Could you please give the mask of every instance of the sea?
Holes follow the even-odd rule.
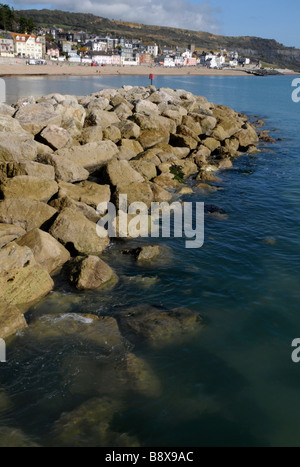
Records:
[[[7,363],[0,363],[0,438],[8,433],[12,443],[52,446],[69,443],[80,446],[102,445],[95,434],[100,431],[98,418],[88,413],[84,422],[88,427],[81,435],[80,428],[74,440],[57,441],[57,424],[63,413],[70,413],[87,402],[100,397],[98,389],[106,381],[108,391],[123,401],[111,422],[113,432],[130,436],[142,446],[172,447],[233,446],[300,446],[300,363],[293,363],[292,356],[294,339],[300,338],[300,153],[299,103],[292,102],[293,76],[254,77],[192,76],[159,76],[154,79],[154,86],[188,90],[217,104],[227,105],[248,116],[251,121],[262,119],[276,143],[262,143],[258,154],[245,154],[235,160],[233,169],[221,172],[217,191],[207,194],[198,192],[182,197],[184,201],[212,204],[222,208],[227,214],[222,217],[205,216],[205,240],[202,248],[187,250],[183,238],[154,239],[167,250],[166,258],[151,266],[137,266],[133,259],[118,253],[118,245],[110,247],[106,259],[119,276],[119,282],[113,289],[87,293],[74,291],[62,276],[55,277],[56,290],[26,314],[29,323],[47,318],[50,328],[55,321],[69,315],[88,314],[114,316],[118,311],[144,304],[170,310],[180,306],[198,312],[206,325],[197,337],[180,344],[153,349],[141,344],[131,350],[151,367],[159,391],[153,391],[152,395],[114,389],[115,381],[105,380],[97,346],[88,340],[74,342],[59,333],[33,339],[29,328],[7,343]],[[105,88],[118,88],[124,85],[148,86],[148,76],[97,76],[93,77],[6,77],[7,103],[15,103],[19,97],[30,95],[40,96],[54,92],[65,94],[86,95]],[[122,445],[122,437],[110,442],[115,446]]]

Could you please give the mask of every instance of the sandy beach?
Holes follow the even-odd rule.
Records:
[[[137,75],[146,76],[152,73],[155,75],[178,76],[184,76],[188,75],[199,76],[252,76],[242,69],[225,69],[221,70],[198,67],[191,67],[173,68],[154,66],[108,66],[94,67],[86,65],[48,62],[48,65],[26,65],[24,60],[17,60],[13,64],[10,58],[8,64],[6,59],[0,61],[0,76],[77,76],[92,76],[98,74],[105,76],[124,75]],[[290,75],[299,74],[290,70],[279,70],[284,74]]]
[[[64,75],[75,76],[92,76],[97,74],[106,75],[148,75],[152,73],[155,75],[189,75],[212,76],[248,76],[245,71],[235,70],[219,70],[195,67],[175,68],[154,67],[144,66],[107,66],[97,67],[85,66],[74,64],[59,64],[37,65],[28,65],[15,63],[17,64],[0,64],[0,76],[60,76]]]

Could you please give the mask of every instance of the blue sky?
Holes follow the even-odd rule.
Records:
[[[13,0],[6,2],[16,9],[38,8],[61,9],[67,11],[89,12],[113,19],[119,19],[151,24],[163,25],[208,31],[212,33],[237,36],[242,35],[248,35],[269,38],[273,38],[286,45],[300,47],[299,21],[300,17],[300,0],[287,0],[283,1],[277,0],[209,0],[205,1],[195,0],[110,0],[103,1],[99,0],[19,0]]]

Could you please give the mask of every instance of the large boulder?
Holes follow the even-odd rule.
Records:
[[[87,127],[83,129],[79,140],[81,144],[85,144],[102,141],[103,139],[103,131],[100,127],[96,126],[92,126],[94,127]]]
[[[12,242],[22,236],[25,235],[26,231],[22,228],[18,226],[10,224],[4,224],[0,223],[0,249],[2,248],[9,243]]]
[[[83,202],[76,201],[68,196],[64,196],[54,200],[49,203],[54,208],[59,212],[66,208],[70,208],[74,211],[78,212],[84,215],[86,218],[95,223],[99,222],[100,216],[95,209]]]
[[[147,180],[151,180],[157,176],[157,171],[156,167],[153,163],[146,161],[140,160],[136,160],[138,161],[130,161],[129,163],[132,168],[138,172]]]
[[[122,148],[125,148],[129,150],[135,154],[136,155],[137,155],[143,152],[143,148],[140,143],[136,140],[132,139],[127,139],[125,138],[121,140],[120,145],[120,150],[122,150]]]
[[[119,123],[117,126],[120,130],[122,139],[128,139],[133,138],[137,139],[140,135],[140,128],[137,124],[132,121],[128,120]]]
[[[80,165],[69,159],[56,153],[54,154],[49,154],[39,157],[39,160],[50,166],[55,173],[56,180],[61,180],[66,182],[73,183],[86,180],[89,176],[89,172]]]
[[[50,275],[63,266],[70,258],[70,253],[56,240],[52,236],[45,232],[38,229],[34,229],[29,232],[25,235],[16,241],[19,246],[27,247],[31,250],[37,263],[44,267],[48,271]],[[1,250],[0,253],[1,256]]]
[[[118,148],[113,142],[109,141],[100,141],[86,144],[81,146],[74,146],[71,148],[60,149],[57,153],[60,157],[65,157],[70,160],[83,167],[90,172],[94,171],[118,155]]]
[[[15,198],[23,198],[31,200],[41,201],[47,203],[58,191],[58,187],[57,183],[53,180],[40,179],[36,177],[28,176],[24,175],[20,175],[10,179],[6,179],[8,180],[0,186],[0,191],[4,199]]]
[[[194,121],[199,123],[202,129],[202,134],[208,136],[210,136],[217,125],[217,119],[212,115],[208,115],[205,113],[200,112],[198,113],[194,112],[190,112],[188,115],[192,117]]]
[[[8,224],[14,224],[21,227],[27,231],[29,231],[35,228],[39,228],[49,222],[49,224],[57,213],[55,209],[42,202],[21,198],[17,199],[8,199],[0,202],[0,222]]]
[[[17,243],[13,242],[8,244],[0,250],[0,275],[8,272],[13,269],[20,268],[27,266],[31,264],[35,264],[35,261],[33,253],[29,247],[25,246],[19,246]]]
[[[16,110],[12,107],[6,104],[2,103],[0,103],[0,115],[13,116]]]
[[[130,117],[132,116],[132,112],[130,108],[127,104],[123,103],[120,103],[119,105],[114,108],[114,112],[122,122],[123,121],[127,120]]]
[[[23,314],[21,313],[19,309],[0,298],[0,338],[5,339],[10,336],[15,334],[19,331],[21,331],[27,327],[27,324]]]
[[[185,128],[186,127],[191,130],[194,134],[198,136],[203,134],[203,130],[199,122],[196,122],[191,116],[187,115],[182,117],[182,124]]]
[[[169,143],[170,138],[170,134],[168,131],[164,130],[143,130],[138,140],[144,149],[146,149],[151,148],[157,144],[162,143]]]
[[[165,131],[171,133],[176,133],[176,123],[174,120],[158,115],[154,114],[150,115],[139,114],[135,114],[133,118],[135,122],[143,131],[148,130]]]
[[[103,176],[104,180],[108,182],[112,187],[124,186],[128,185],[132,183],[140,183],[144,181],[143,177],[140,173],[133,169],[128,161],[124,160],[120,161],[117,160],[109,162],[104,168],[103,171]]]
[[[24,131],[22,127],[18,121],[10,116],[4,116],[0,114],[0,132],[9,132],[18,134],[19,133],[24,133]]]
[[[243,149],[256,144],[260,141],[257,134],[255,130],[252,125],[248,124],[246,124],[244,129],[242,129],[238,132],[235,134],[235,138],[237,138],[239,142],[241,149]]]
[[[121,139],[121,133],[120,129],[116,126],[114,125],[112,125],[103,130],[103,139],[106,140],[110,141],[114,143],[118,143]]]
[[[54,168],[50,166],[36,162],[32,161],[25,161],[23,162],[10,162],[5,164],[6,166],[5,168],[7,177],[25,176],[36,177],[41,180],[55,180],[55,175]]]
[[[80,254],[89,255],[98,255],[102,253],[109,244],[109,237],[102,238],[97,234],[96,225],[87,219],[84,215],[69,208],[65,208],[59,215],[50,230],[50,234],[69,249]]]
[[[76,201],[84,203],[93,208],[96,209],[99,204],[105,202],[109,202],[111,197],[110,187],[107,185],[99,185],[93,182],[86,181],[76,184],[72,184],[61,181],[59,183],[59,197],[64,197],[66,196]]]
[[[0,275],[0,298],[13,305],[20,307],[28,308],[48,294],[53,289],[54,284],[47,270],[38,264],[31,264],[20,268],[14,269]]]
[[[197,148],[198,144],[199,144],[198,137],[195,139],[191,136],[189,135],[177,134],[171,136],[171,143],[175,146],[188,148],[189,150],[193,150]]]
[[[124,146],[122,146],[121,148],[120,146],[118,157],[119,160],[126,160],[128,161],[135,158],[136,157],[136,153],[129,149]],[[0,169],[0,178],[1,176],[1,167]]]
[[[153,183],[152,182],[151,187],[153,194],[153,202],[167,202],[171,201],[172,197],[172,194],[160,186],[155,183]]]
[[[18,134],[7,132],[0,132],[0,162],[4,162],[17,161],[17,162],[29,160],[34,161],[37,155],[37,143],[30,138],[30,135]]]
[[[205,138],[207,139],[202,140],[202,144],[206,147],[212,152],[213,152],[219,148],[221,147],[221,142],[216,139],[211,137]]]
[[[225,119],[225,117],[220,119],[218,124],[216,128],[214,129],[213,133],[213,137],[221,141],[223,141],[226,139],[230,138],[241,129],[241,122],[239,122],[236,118],[228,116]]]
[[[106,285],[115,283],[117,281],[117,277],[113,270],[103,261],[99,257],[95,256],[89,256],[87,257],[77,257],[72,263],[70,269],[70,279],[71,283],[75,285],[77,289],[82,290],[89,290],[98,289]]]
[[[44,128],[40,134],[40,136],[43,142],[48,145],[54,150],[57,150],[62,148],[66,146],[70,143],[71,139],[68,132],[63,128],[59,127],[56,125],[49,125],[45,128]]]
[[[94,108],[90,111],[89,111],[85,120],[85,126],[98,126],[103,130],[109,126],[110,126],[121,121],[120,120],[116,113]]]
[[[16,113],[15,117],[19,122],[23,129],[35,135],[39,133],[42,129],[49,125],[56,125],[60,126],[62,119],[60,115],[54,112],[54,109],[44,107],[44,106],[36,104],[30,104],[20,108]]]
[[[62,116],[62,121],[61,126],[66,129],[67,129],[69,123],[73,121],[78,124],[82,127],[84,124],[86,115],[86,111],[81,105],[71,106],[65,106],[65,105],[60,108],[56,107],[56,113],[58,113]]]
[[[141,202],[145,204],[150,209],[151,204],[154,200],[154,195],[149,182],[142,181],[144,182],[134,182],[129,184],[126,182],[123,186],[122,184],[118,185],[114,195],[114,200],[117,207],[119,207],[119,201],[120,195],[127,194],[127,200],[128,206],[133,203],[137,202]]]
[[[152,102],[151,102],[148,100],[140,100],[136,103],[135,108],[136,113],[144,113],[147,115],[157,114],[159,113],[158,106]]]

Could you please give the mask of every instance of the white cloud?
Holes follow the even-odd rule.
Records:
[[[36,7],[41,8],[45,5],[45,8],[60,9],[67,11],[90,13],[111,19],[136,22],[145,24],[166,26],[205,31],[215,33],[219,33],[218,9],[212,7],[211,3],[208,1],[197,4],[193,3],[189,0],[148,0],[108,0],[107,2],[94,0],[15,0],[13,3],[16,9],[23,9]]]

